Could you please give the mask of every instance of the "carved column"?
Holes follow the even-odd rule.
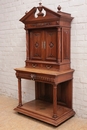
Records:
[[[26,59],[28,62],[29,58],[29,32],[30,31],[26,30]]]
[[[61,57],[62,53],[62,37],[61,32],[62,34],[62,30],[59,26],[57,30],[58,37],[57,35],[58,40],[57,38],[58,46],[58,60],[57,60],[59,64],[61,61],[61,59],[62,55]]]
[[[19,107],[22,106],[22,98],[21,85],[21,78],[18,78],[18,90],[19,102],[19,106],[18,104]]]
[[[57,85],[55,83],[53,86],[53,118],[57,118]]]

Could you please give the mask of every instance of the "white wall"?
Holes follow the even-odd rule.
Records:
[[[15,77],[15,73],[14,68],[19,67],[21,67],[25,65],[25,53],[26,55],[25,48],[25,43],[26,43],[25,39],[25,35],[24,26],[19,20],[25,13],[25,11],[29,11],[32,7],[37,6],[39,2],[42,2],[44,6],[51,9],[55,11],[57,11],[57,6],[61,4],[62,10],[63,11],[64,11],[71,14],[74,18],[71,27],[72,27],[71,32],[71,65],[73,69],[75,69],[73,82],[73,107],[77,115],[81,117],[87,118],[87,68],[87,18],[87,0],[48,0],[50,1],[42,0],[43,1],[37,0],[0,0],[0,94],[4,94],[12,97],[17,98],[17,78]],[[23,99],[24,101],[28,101],[34,98],[34,83],[33,81],[23,80]]]

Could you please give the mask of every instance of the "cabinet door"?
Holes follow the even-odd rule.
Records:
[[[45,60],[56,61],[57,57],[57,53],[56,55],[57,51],[57,33],[56,29],[47,29],[49,30],[45,30],[45,37],[44,35],[45,39],[46,44],[45,42],[46,46],[45,55]]]
[[[41,54],[43,54],[42,49],[42,43],[43,35],[43,31],[41,30],[34,30],[30,32],[30,59],[33,60],[42,60],[43,59],[43,55]]]

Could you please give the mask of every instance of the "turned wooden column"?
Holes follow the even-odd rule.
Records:
[[[22,97],[21,84],[21,78],[18,78],[18,90],[19,102],[19,106],[18,104],[19,107],[22,106]]]
[[[57,85],[55,83],[53,86],[53,118],[57,118]]]

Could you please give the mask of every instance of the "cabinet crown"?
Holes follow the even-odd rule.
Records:
[[[44,22],[46,23],[48,21],[56,21],[54,20],[59,21],[62,19],[68,21],[72,21],[73,17],[71,17],[71,14],[64,12],[61,11],[61,6],[59,5],[57,9],[59,10],[56,12],[52,10],[47,8],[48,7],[43,6],[42,3],[41,4],[40,2],[38,7],[33,7],[30,11],[26,11],[25,14],[25,15],[19,20],[25,24],[29,24],[33,23]]]

